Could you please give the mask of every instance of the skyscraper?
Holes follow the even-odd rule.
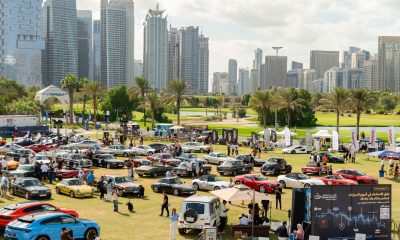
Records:
[[[256,69],[251,69],[250,72],[250,81],[249,88],[250,94],[254,94],[252,93],[256,92],[257,88],[259,87],[258,82],[258,70]]]
[[[101,81],[101,24],[100,20],[94,20],[93,23],[93,62],[93,80],[100,81]]]
[[[108,88],[113,88],[125,85],[129,87],[133,85],[134,77],[134,5],[133,0],[101,0],[101,81],[104,86]]]
[[[365,61],[363,71],[364,77],[363,75],[364,82],[363,86],[366,88],[368,88],[374,91],[379,90],[379,83],[378,66],[378,62],[376,58],[374,57],[370,57],[370,60]]]
[[[287,83],[286,84],[287,78],[287,57],[285,56],[266,56],[265,59],[265,75],[266,73],[265,82],[266,84],[264,89],[266,89],[270,87],[286,87]]]
[[[249,80],[250,78],[250,74],[249,70],[244,68],[240,68],[239,71],[238,88],[238,95],[240,95],[249,94],[250,92],[250,84]]]
[[[344,88],[345,86],[345,70],[343,69],[339,69],[338,67],[334,67],[332,68],[327,70],[324,75],[323,84],[323,92],[330,92],[335,88],[340,87]]]
[[[378,43],[378,62],[379,84],[379,89],[387,89],[391,90],[395,92],[400,92],[400,36],[379,36]]]
[[[228,82],[228,94],[237,94],[237,78],[238,70],[237,61],[233,59],[229,59],[228,66],[228,75],[229,73]]]
[[[28,86],[42,86],[41,59],[41,53],[45,46],[43,29],[42,12],[42,0],[33,0],[29,1],[21,0],[15,0],[11,1],[0,1],[0,74],[8,78],[16,80],[19,83]]]
[[[362,88],[364,83],[363,76],[363,69],[361,68],[352,68],[350,69],[344,69],[344,80],[343,87],[347,89],[353,89]]]
[[[92,50],[92,12],[87,10],[77,10],[77,24],[78,58],[78,79],[82,79],[82,78],[86,77],[92,80],[93,78],[93,72],[92,68],[93,64],[92,59],[93,55]]]
[[[294,61],[292,61],[291,65],[291,69],[294,70],[303,69],[303,63],[298,62]]]
[[[46,0],[44,4],[45,34],[45,49],[42,54],[42,77],[43,85],[46,86],[52,85],[59,86],[61,85],[61,81],[68,73],[78,76],[78,55],[77,32],[77,21],[76,0]]]
[[[193,94],[199,94],[200,90],[199,71],[199,31],[198,27],[189,26],[191,27],[181,28],[179,35],[180,39],[179,43],[180,51],[180,56],[179,58],[180,62],[179,67],[180,65],[180,78],[188,83]]]
[[[310,53],[310,69],[315,69],[317,79],[324,78],[324,75],[327,70],[332,68],[335,67],[339,67],[339,52],[337,51],[330,51],[312,50]]]
[[[199,94],[207,94],[208,92],[209,80],[209,38],[204,36],[202,33],[199,38]]]
[[[143,74],[146,79],[150,82],[153,88],[159,91],[164,89],[167,87],[168,69],[168,32],[167,17],[162,15],[166,10],[160,10],[158,3],[155,10],[150,9],[146,17],[144,24],[144,33],[143,66]]]
[[[256,85],[253,86],[254,90],[258,88],[263,88],[262,84],[265,82],[262,76],[265,76],[264,69],[262,72],[261,67],[261,66],[263,63],[263,50],[259,48],[258,47],[255,51],[255,58],[253,61],[253,69],[255,69],[257,70],[257,74],[256,79],[252,79]],[[265,70],[265,66],[264,64],[264,68]]]
[[[227,94],[228,90],[228,73],[226,72],[214,72],[213,75],[213,84],[212,91],[214,94],[218,94],[223,93]]]
[[[177,28],[171,28],[168,32],[168,80],[178,79],[180,75],[179,74],[179,65],[180,59],[179,61],[180,56],[179,37],[179,32]]]
[[[300,84],[299,83],[301,71],[301,69],[297,69],[295,70],[289,70],[287,73],[287,87],[291,87],[295,88],[299,87]]]
[[[362,69],[364,65],[365,59],[365,54],[362,52],[358,52],[356,53],[352,53],[351,60],[351,68],[358,68]]]
[[[315,87],[314,89],[313,84],[315,82],[316,78],[316,71],[313,69],[303,69],[301,71],[299,83],[299,88],[304,89],[310,92],[311,92],[315,91]]]

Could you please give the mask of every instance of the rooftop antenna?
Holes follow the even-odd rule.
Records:
[[[280,55],[279,54],[279,50],[283,48],[284,47],[272,47],[276,52],[276,56]]]

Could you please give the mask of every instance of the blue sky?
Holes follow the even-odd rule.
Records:
[[[227,71],[229,58],[237,59],[239,67],[246,67],[251,68],[255,48],[262,48],[265,55],[273,55],[272,46],[284,46],[280,55],[288,56],[289,61],[293,60],[302,62],[309,67],[309,50],[345,50],[350,46],[356,46],[374,53],[377,53],[377,40],[379,35],[400,35],[400,1],[396,0],[280,0],[273,1],[262,0],[159,0],[160,7],[166,10],[169,23],[174,27],[181,27],[193,25],[198,26],[202,29],[204,34],[210,38],[210,73],[218,71]],[[149,8],[154,8],[158,1],[152,0],[136,0],[135,5],[135,59],[142,59],[143,35],[143,28],[142,24]],[[99,18],[100,0],[77,0],[78,9],[92,10],[95,18]]]

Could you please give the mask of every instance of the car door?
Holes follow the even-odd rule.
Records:
[[[293,188],[295,185],[296,187],[297,177],[295,174],[287,174],[286,177],[286,186],[289,188]]]
[[[46,219],[41,221],[40,224],[42,227],[42,233],[44,233],[50,237],[50,239],[60,239],[60,234],[62,229],[61,220],[59,216],[55,217],[54,217]]]
[[[67,182],[66,180],[62,180],[60,183],[60,192],[61,192],[65,194],[69,194],[68,189]]]
[[[242,178],[243,184],[247,186],[252,189],[256,189],[256,188],[255,184],[253,180],[253,176],[251,175],[247,175]]]

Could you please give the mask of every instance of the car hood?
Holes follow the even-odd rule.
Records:
[[[141,185],[131,182],[124,182],[126,183],[121,183],[115,184],[118,186],[122,188],[132,188],[130,187],[136,188],[140,186]]]
[[[193,190],[195,189],[191,186],[186,184],[173,184],[175,185],[171,185],[175,188],[179,188],[183,190]]]
[[[152,166],[142,166],[138,168],[136,168],[136,171],[139,171],[137,170],[142,171],[148,171],[154,169],[154,167]]]
[[[90,191],[90,192],[92,191],[92,187],[84,185],[80,185],[82,186],[70,186],[70,189],[82,191]]]
[[[47,187],[43,186],[32,186],[30,187],[26,187],[26,190],[30,191],[34,191],[37,190],[35,191],[44,190],[51,190]]]
[[[300,182],[312,184],[319,185],[325,185],[325,184],[322,180],[318,179],[307,179],[305,180],[299,180]]]

